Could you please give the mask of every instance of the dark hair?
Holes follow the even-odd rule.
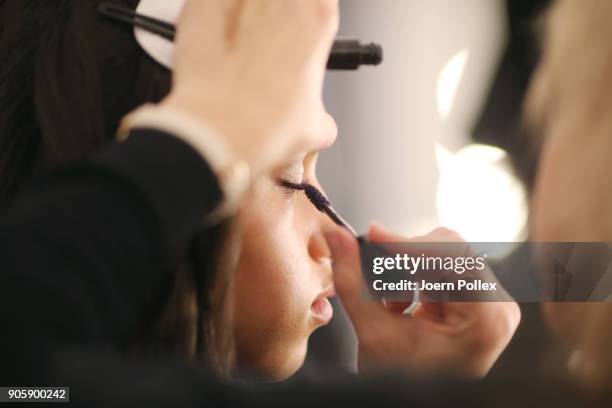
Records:
[[[35,172],[66,161],[81,159],[113,138],[120,120],[127,112],[144,103],[158,101],[170,91],[170,75],[139,47],[130,28],[101,18],[95,12],[99,0],[0,0],[0,118],[0,201],[10,200]],[[138,0],[115,0],[118,4],[135,8]]]
[[[171,74],[147,55],[136,42],[131,27],[104,19],[95,12],[101,0],[0,0],[0,206],[11,201],[34,174],[59,164],[82,159],[113,139],[121,118],[142,103],[160,101],[170,90]],[[137,342],[139,351],[147,344],[152,349],[176,350],[192,356],[194,349],[207,349],[206,354],[214,354],[214,350],[228,351],[227,339],[219,340],[224,322],[225,289],[221,295],[216,294],[219,280],[223,289],[229,286],[226,273],[223,279],[216,279],[217,273],[206,273],[198,269],[198,276],[190,272],[196,268],[184,268],[178,271],[174,290],[166,308],[153,329],[144,327]],[[214,259],[221,245],[218,238],[215,243],[199,246],[200,259]],[[139,0],[114,0],[119,5],[135,8]],[[193,338],[202,337],[208,346],[194,346]],[[216,266],[208,264],[201,267],[209,271]],[[198,326],[203,336],[195,335]]]

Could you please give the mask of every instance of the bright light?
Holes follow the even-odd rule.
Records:
[[[452,110],[457,92],[469,58],[469,53],[468,49],[463,49],[451,57],[440,72],[437,83],[437,105],[440,118],[444,123],[447,120]]]
[[[440,145],[436,145],[437,157],[440,174],[437,195],[437,204],[438,214],[441,225],[455,230],[469,242],[511,242],[523,240],[527,221],[527,201],[524,187],[509,167],[506,154],[503,150],[494,147],[482,145],[469,145],[455,154],[451,153]]]

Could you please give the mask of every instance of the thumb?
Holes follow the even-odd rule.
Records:
[[[381,224],[380,223],[372,222],[369,231],[368,235],[369,239],[373,242],[404,242],[409,240],[405,237],[400,235],[393,232]]]
[[[379,322],[388,314],[380,303],[370,300],[367,295],[367,287],[362,276],[359,246],[356,238],[343,229],[340,228],[325,234],[327,242],[332,254],[334,279],[334,286],[339,297],[358,334],[364,326]]]

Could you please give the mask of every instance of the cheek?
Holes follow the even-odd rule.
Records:
[[[285,327],[291,324],[297,324],[295,316],[304,311],[305,296],[308,291],[308,282],[306,270],[298,245],[289,238],[285,238],[280,242],[276,240],[273,233],[261,234],[252,234],[248,233],[244,235],[239,267],[236,275],[235,286],[237,313],[257,315],[257,319],[253,319],[254,323],[270,328],[275,325]]]
[[[245,211],[241,228],[242,236],[242,250],[234,284],[234,299],[235,311],[234,324],[239,363],[277,375],[279,370],[296,370],[304,357],[307,338],[313,329],[309,318],[310,308],[316,288],[313,288],[309,263],[306,240],[295,224],[290,211]],[[286,368],[287,364],[297,367]]]

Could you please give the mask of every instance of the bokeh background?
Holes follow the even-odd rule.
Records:
[[[363,67],[356,72],[330,72],[326,83],[325,98],[327,107],[339,125],[339,141],[332,150],[323,154],[319,166],[319,176],[336,207],[361,231],[366,231],[369,221],[374,219],[410,235],[425,233],[441,223],[457,230],[471,240],[511,241],[521,237],[525,216],[524,196],[513,175],[502,166],[505,152],[473,143],[471,132],[480,113],[508,38],[508,27],[503,0],[381,0],[343,0],[342,4],[340,36],[353,37],[382,44],[385,52],[384,64],[375,68]]]

